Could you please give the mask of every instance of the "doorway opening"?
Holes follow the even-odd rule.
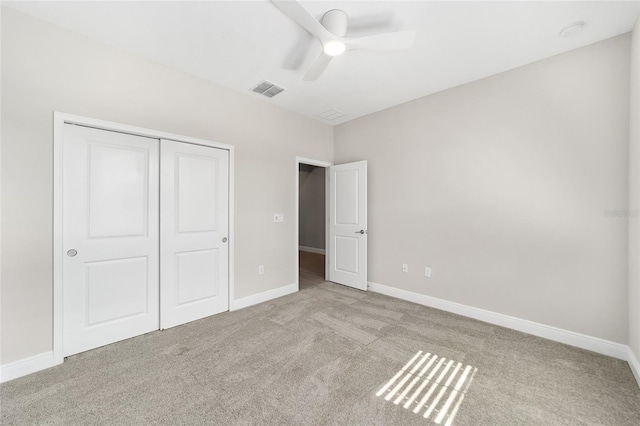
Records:
[[[359,161],[337,165],[297,157],[295,167],[295,211],[296,215],[295,230],[295,262],[298,272],[298,290],[318,285],[327,281],[364,291],[368,289],[367,272],[367,160]],[[321,242],[324,234],[324,249]],[[321,267],[324,263],[324,275]]]
[[[298,201],[297,205],[298,227],[297,249],[298,263],[298,281],[300,290],[324,282],[326,278],[327,234],[328,225],[327,218],[327,177],[326,168],[331,164],[309,160],[297,159],[297,195]]]

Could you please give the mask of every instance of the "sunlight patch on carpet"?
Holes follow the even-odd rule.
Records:
[[[409,360],[405,366],[378,391],[376,396],[382,397],[387,401],[392,401],[396,405],[401,405],[405,409],[410,409],[414,413],[433,420],[437,424],[451,426],[456,415],[476,372],[477,368],[432,354],[419,351]]]

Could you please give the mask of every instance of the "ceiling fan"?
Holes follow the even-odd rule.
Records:
[[[415,37],[415,31],[405,31],[377,34],[368,36],[353,38],[346,37],[348,25],[348,16],[343,10],[333,9],[326,12],[319,22],[298,0],[272,0],[275,5],[285,14],[319,40],[323,47],[323,50],[302,79],[308,81],[316,80],[323,72],[333,58],[351,50],[397,50],[410,48]]]

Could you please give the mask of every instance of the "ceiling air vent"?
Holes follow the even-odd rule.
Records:
[[[266,80],[264,80],[251,89],[252,91],[270,98],[285,90],[283,88],[276,85]]]
[[[330,109],[330,110],[324,112],[318,115],[320,117],[326,120],[331,121],[335,120],[336,119],[341,118],[345,116],[345,114],[339,111],[334,109]]]

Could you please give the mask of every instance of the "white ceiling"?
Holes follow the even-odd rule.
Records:
[[[10,7],[116,47],[330,124],[337,124],[433,93],[523,65],[630,31],[639,15],[639,1],[547,1],[535,2],[513,1],[492,2],[480,1],[301,1],[318,20],[327,9],[342,8],[350,17],[349,37],[399,30],[416,30],[416,41],[411,49],[394,52],[355,51],[336,58],[317,81],[305,82],[301,77],[322,49],[320,44],[267,0],[260,1],[102,2],[2,2]],[[271,99],[249,91],[263,78],[287,89]],[[584,31],[567,38],[558,37],[560,30],[577,21],[585,21]],[[332,109],[345,113],[344,117],[329,122],[318,115]]]

